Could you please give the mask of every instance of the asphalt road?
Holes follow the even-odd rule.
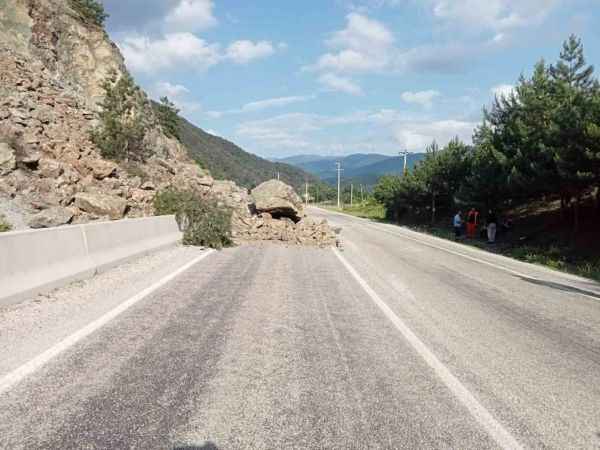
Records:
[[[342,227],[343,251],[290,248],[276,245],[240,247],[212,254],[0,394],[0,447],[9,449],[88,448],[190,449],[385,448],[600,448],[600,286],[594,283],[515,262],[397,228],[314,210]]]

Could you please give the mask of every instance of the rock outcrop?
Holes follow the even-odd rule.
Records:
[[[276,241],[294,245],[306,245],[324,247],[335,245],[337,241],[336,235],[325,219],[320,221],[309,218],[304,214],[300,198],[291,187],[277,180],[271,180],[260,185],[252,191],[251,195],[231,183],[224,195],[233,201],[223,200],[224,204],[233,208],[232,228],[234,240],[241,243],[255,241]],[[274,214],[265,211],[268,207]]]
[[[291,219],[295,222],[299,221],[303,214],[302,200],[296,193],[292,187],[278,180],[271,180],[261,184],[250,192],[251,193],[257,213],[267,213],[274,217],[286,217]]]

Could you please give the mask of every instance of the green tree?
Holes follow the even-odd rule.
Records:
[[[126,73],[119,77],[116,72],[112,72],[103,83],[104,97],[99,115],[100,123],[91,133],[91,138],[100,150],[103,157],[120,161],[143,161],[152,154],[145,141],[145,136],[150,127],[149,116],[147,109],[147,101],[142,91],[138,88],[130,75]]]
[[[162,97],[156,108],[156,111],[159,122],[164,132],[167,136],[175,138],[179,141],[181,139],[180,135],[181,127],[180,120],[178,115],[180,111],[177,108],[175,104],[168,99],[168,97]]]
[[[103,26],[106,20],[109,16],[105,11],[103,4],[96,0],[70,0],[70,4],[76,11],[80,13],[85,20],[101,27]]]
[[[586,63],[581,40],[572,35],[563,45],[559,61],[548,69],[553,83],[553,94],[556,100],[557,107],[554,112],[554,159],[560,177],[561,193],[563,197],[567,197],[574,200],[574,230],[579,229],[579,205],[583,194],[595,180],[595,175],[593,171],[595,155],[590,150],[588,134],[596,119],[594,112],[595,96],[597,96],[597,82],[593,76],[594,68]]]

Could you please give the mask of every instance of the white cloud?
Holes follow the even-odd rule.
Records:
[[[201,109],[201,104],[189,99],[191,93],[189,89],[180,84],[173,84],[167,81],[157,81],[150,90],[150,95],[156,100],[166,96],[185,114],[193,113]]]
[[[501,84],[491,88],[490,92],[496,97],[500,98],[501,97],[510,97],[511,94],[515,93],[515,88],[513,85],[507,84]]]
[[[172,98],[179,97],[186,94],[190,92],[186,87],[180,84],[172,84],[167,81],[160,81],[155,84],[154,90],[162,96],[166,96]]]
[[[232,43],[227,49],[225,56],[227,58],[238,64],[246,64],[253,60],[267,57],[275,53],[275,49],[270,41],[260,41],[255,43],[248,40],[240,40]]]
[[[159,72],[165,69],[180,68],[190,68],[201,71],[217,64],[220,60],[219,44],[210,44],[190,33],[170,33],[159,39],[152,39],[146,36],[134,35],[125,36],[118,44],[125,58],[128,67],[134,72],[151,73]]]
[[[368,72],[379,71],[385,68],[390,64],[391,52],[393,52],[394,36],[382,23],[355,12],[346,17],[347,22],[345,28],[334,33],[326,43],[329,47],[336,51],[327,53],[321,56],[318,61],[311,69],[341,72]]]
[[[306,148],[323,153],[346,153],[354,151],[373,151],[393,153],[399,148],[407,148],[412,151],[423,151],[434,139],[442,146],[457,136],[466,142],[471,142],[472,133],[477,123],[451,119],[438,120],[412,115],[395,110],[377,110],[375,111],[359,111],[344,115],[329,116],[325,115],[296,113],[284,114],[267,119],[242,122],[236,130],[236,137],[245,141],[251,147],[260,148],[262,153],[301,152]]]
[[[428,90],[424,91],[420,91],[416,92],[407,91],[401,94],[401,97],[404,102],[412,104],[417,104],[423,107],[428,108],[432,107],[433,100],[441,95],[439,91],[433,90]]]
[[[394,126],[393,133],[400,146],[411,151],[422,151],[435,140],[439,145],[444,146],[451,140],[456,137],[466,142],[471,142],[473,131],[477,125],[476,123],[453,120],[441,120],[437,121],[407,122],[398,124]]]
[[[147,36],[132,34],[124,36],[118,43],[128,66],[132,71],[151,74],[170,69],[177,70],[182,68],[203,71],[226,60],[239,64],[245,64],[257,59],[264,58],[273,54],[275,50],[272,44],[267,41],[255,42],[244,40],[234,42],[223,52],[219,44],[211,44],[189,32],[167,34],[160,38],[153,39]]]
[[[450,22],[459,22],[472,28],[485,30],[490,29],[497,31],[509,30],[534,25],[539,25],[562,0],[487,0],[483,2],[479,0],[432,0],[433,15],[438,18]]]
[[[165,24],[168,30],[180,32],[189,31],[201,31],[217,25],[217,20],[213,14],[214,4],[212,0],[180,0],[176,6],[169,13],[165,19]]]
[[[362,95],[363,93],[362,88],[357,84],[350,79],[336,75],[332,73],[327,73],[319,77],[319,82],[331,90],[335,91],[344,92],[353,95]]]
[[[256,101],[245,104],[241,109],[244,112],[259,111],[276,107],[281,107],[296,103],[308,101],[315,98],[314,96],[290,96],[286,97],[281,97],[275,98]]]
[[[316,98],[315,94],[306,96],[292,96],[272,98],[250,102],[245,104],[240,108],[223,111],[207,111],[206,113],[209,117],[216,118],[220,118],[227,115],[248,113],[286,106],[293,104],[300,103],[312,100]]]

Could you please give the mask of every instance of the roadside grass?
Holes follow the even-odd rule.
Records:
[[[468,239],[464,237],[458,241],[462,244],[472,246],[488,252],[500,254],[518,260],[542,266],[595,280],[600,282],[600,257],[595,257],[591,255],[580,254],[577,250],[567,245],[545,244],[546,243],[518,245],[500,235],[497,244],[491,245],[484,240],[478,239]],[[449,228],[409,224],[401,224],[413,230],[448,240],[455,241],[454,232]]]
[[[555,232],[539,233],[539,220],[529,225],[519,223],[519,231],[523,234],[530,234],[543,237],[532,238],[528,241],[522,242],[522,236],[512,231],[505,235],[500,234],[495,245],[488,244],[485,239],[471,239],[461,238],[459,242],[489,252],[499,254],[518,260],[573,274],[598,281],[600,281],[600,257],[594,247],[584,251],[580,245],[574,246],[565,235]],[[347,205],[339,209],[335,206],[330,204],[322,204],[318,206],[329,210],[343,213],[380,222],[393,223],[385,219],[385,207],[376,203],[367,202],[351,206]],[[399,224],[412,230],[448,240],[455,241],[454,232],[451,227],[438,224],[434,226],[424,225],[417,220],[407,220]],[[545,221],[548,217],[538,217]]]
[[[318,205],[321,207],[332,211],[345,213],[357,217],[380,221],[385,219],[385,210],[384,206],[374,202],[365,202],[357,203],[351,206],[349,205],[345,205],[338,209],[337,206],[326,204]]]

